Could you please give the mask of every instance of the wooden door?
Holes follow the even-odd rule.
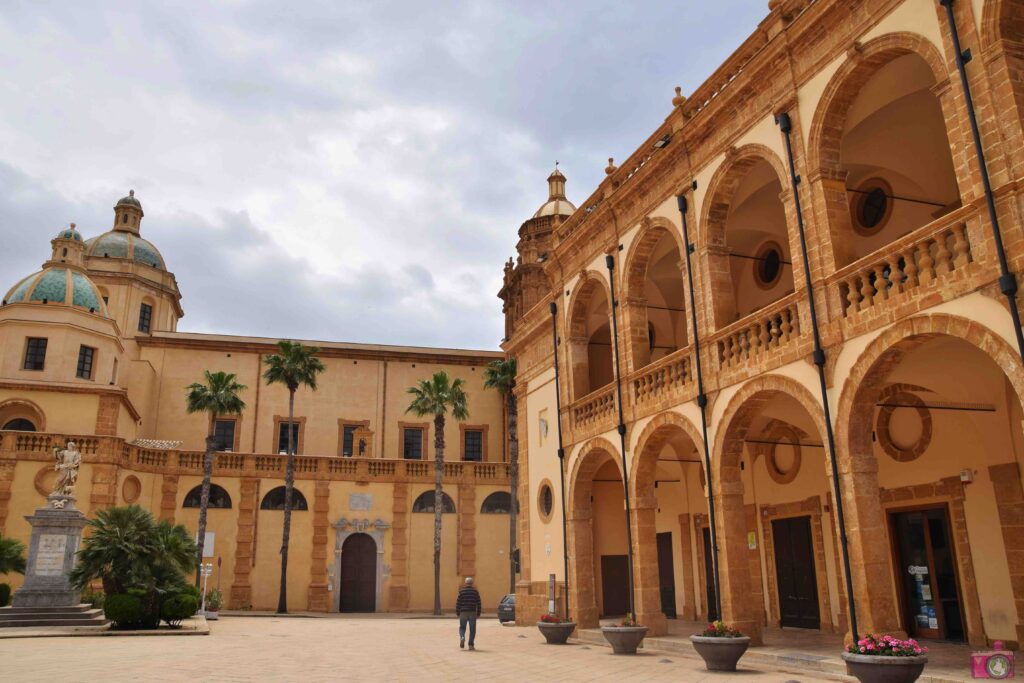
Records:
[[[781,626],[815,629],[820,628],[820,616],[817,591],[817,584],[811,531],[810,516],[773,520],[772,525]]]
[[[343,544],[342,551],[340,604],[339,608],[341,612],[375,612],[376,577],[376,560],[377,550],[375,541],[368,534],[356,533],[349,536]]]
[[[656,535],[661,607],[662,612],[669,618],[676,618],[676,603],[674,581],[674,564],[673,559],[672,536],[671,532],[663,532]]]
[[[947,515],[944,506],[891,513],[890,526],[894,543],[900,599],[907,631],[916,637],[962,641],[966,638],[960,603],[957,573]]]
[[[702,529],[703,536],[705,575],[706,593],[708,620],[713,621],[719,618],[716,606],[717,605],[714,576],[713,553],[710,530],[707,526]]]
[[[602,590],[603,602],[603,616],[615,616],[624,615],[629,611],[628,589],[628,555],[606,555],[601,557]]]

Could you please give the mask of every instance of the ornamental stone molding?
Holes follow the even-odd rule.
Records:
[[[346,540],[353,534],[362,533],[368,535],[374,540],[376,547],[375,611],[382,611],[383,581],[385,577],[384,554],[384,535],[386,530],[390,528],[390,524],[379,518],[372,521],[368,518],[358,518],[350,519],[343,517],[331,525],[336,530],[335,559],[328,571],[332,595],[330,599],[329,612],[340,612],[341,577],[342,573],[342,551]]]

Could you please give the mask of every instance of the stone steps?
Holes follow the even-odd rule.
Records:
[[[64,607],[8,607],[0,608],[0,628],[13,628],[59,626],[106,626],[107,622],[101,609],[94,608],[90,605],[81,604],[76,606]]]

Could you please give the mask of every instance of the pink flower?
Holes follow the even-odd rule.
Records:
[[[863,647],[863,646],[859,648],[859,651],[862,653],[866,652],[865,651],[865,647]]]

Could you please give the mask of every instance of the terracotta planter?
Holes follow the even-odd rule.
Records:
[[[913,683],[921,674],[928,660],[926,655],[906,657],[901,657],[866,655],[843,652],[842,657],[847,665],[848,672],[855,677],[862,683]]]
[[[614,654],[636,654],[637,649],[643,640],[648,630],[648,626],[602,626],[601,630],[605,638],[612,647]]]
[[[704,659],[707,671],[736,671],[738,661],[749,647],[750,638],[746,636],[738,637],[712,637],[693,635],[690,638],[695,650]]]
[[[576,627],[576,622],[553,623],[545,622],[537,622],[537,626],[541,633],[545,637],[547,644],[565,644]]]

